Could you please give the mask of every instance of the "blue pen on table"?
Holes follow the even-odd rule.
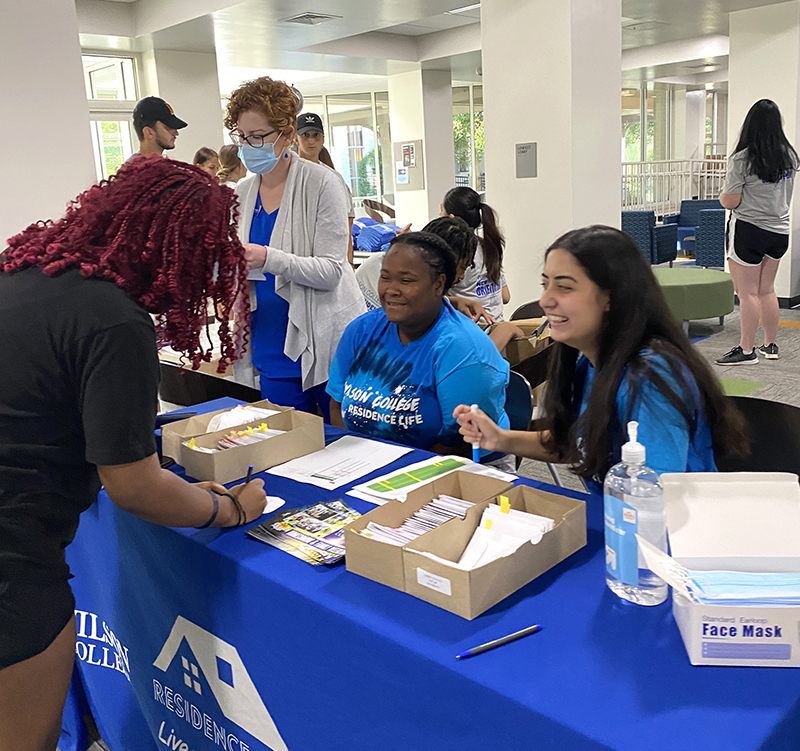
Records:
[[[480,441],[472,442],[472,459],[474,463],[480,463],[480,443]],[[469,412],[476,413],[478,409],[478,404],[472,404]]]
[[[245,484],[247,484],[250,482],[253,471],[253,465],[248,466],[247,476],[246,474]]]
[[[541,625],[534,625],[519,631],[497,639],[483,644],[467,650],[457,655],[456,659],[462,659],[477,655],[503,645],[532,634],[536,633],[542,629]]]

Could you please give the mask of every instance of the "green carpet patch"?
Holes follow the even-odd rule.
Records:
[[[722,387],[724,393],[728,396],[749,396],[754,392],[766,386],[766,383],[762,382],[731,378],[720,377],[719,381]]]

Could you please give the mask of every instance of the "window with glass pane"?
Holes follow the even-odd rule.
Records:
[[[91,100],[133,101],[137,99],[136,95],[133,60],[129,58],[82,55],[87,98]]]
[[[389,111],[389,97],[388,92],[375,92],[376,121],[378,138],[378,171],[380,179],[381,197],[382,202],[390,206],[394,206],[391,134]]]
[[[485,189],[484,146],[484,130],[482,90],[482,86],[473,86],[473,116],[474,138],[474,154],[476,169],[475,173],[477,178],[473,187],[477,191],[482,193]]]
[[[455,163],[455,186],[472,186],[472,145],[471,126],[470,93],[468,85],[452,88],[453,104],[453,128]]]
[[[641,96],[639,88],[622,88],[621,108],[622,112],[621,133],[622,161],[631,162],[641,161]]]
[[[335,167],[344,177],[350,187],[354,198],[376,198],[378,194],[378,184],[376,158],[376,143],[371,93],[330,95],[326,97],[327,109],[329,148]]]
[[[648,161],[668,160],[669,156],[669,101],[670,85],[663,83],[649,83],[648,88],[648,103],[652,102],[652,116],[648,113],[648,117],[652,119],[652,150],[649,150]]]
[[[126,120],[91,121],[91,130],[95,156],[96,170],[98,180],[106,179],[115,173],[119,168],[133,153],[132,143],[131,124]]]

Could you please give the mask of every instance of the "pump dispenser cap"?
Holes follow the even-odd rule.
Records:
[[[646,456],[645,447],[637,441],[638,431],[638,422],[634,421],[629,421],[627,426],[629,441],[622,446],[621,456],[623,463],[636,465],[644,463]]]

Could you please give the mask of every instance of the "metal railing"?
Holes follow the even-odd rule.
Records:
[[[727,162],[721,158],[699,160],[670,160],[647,162],[622,162],[622,210],[653,210],[657,216],[679,213],[681,201],[696,198],[703,199],[718,198],[724,183]]]

